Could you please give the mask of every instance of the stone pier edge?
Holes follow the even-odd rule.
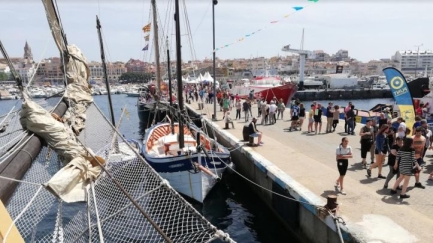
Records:
[[[288,192],[293,198],[299,201],[299,205],[315,215],[317,219],[323,222],[330,229],[338,235],[335,223],[333,219],[329,214],[324,218],[320,216],[320,210],[312,205],[325,206],[326,204],[325,200],[313,193],[276,166],[271,162],[248,146],[242,146],[245,142],[239,142],[238,138],[223,129],[217,124],[213,122],[206,117],[202,117],[202,121],[213,128],[214,133],[216,133],[234,148],[238,150],[253,162],[256,167],[270,178],[282,188]],[[357,242],[355,234],[352,234],[348,228],[344,225],[340,224],[341,233],[345,242]],[[193,110],[194,113],[197,113]]]

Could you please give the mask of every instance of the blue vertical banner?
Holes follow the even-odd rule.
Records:
[[[394,68],[390,67],[383,69],[383,71],[386,77],[387,81],[400,112],[400,116],[404,119],[406,124],[409,129],[412,129],[413,125],[415,122],[415,113],[412,96],[409,89],[405,78],[401,72]]]

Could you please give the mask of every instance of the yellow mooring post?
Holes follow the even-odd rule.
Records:
[[[3,242],[3,240],[6,236],[8,230],[13,222],[9,214],[1,200],[0,201],[0,242]],[[15,225],[13,225],[9,233],[5,242],[18,243],[23,243],[25,242],[19,232]]]

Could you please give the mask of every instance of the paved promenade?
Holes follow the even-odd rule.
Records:
[[[383,189],[384,179],[377,179],[377,169],[373,170],[371,179],[366,177],[366,170],[361,167],[359,135],[345,135],[344,130],[344,121],[340,121],[334,133],[313,135],[306,133],[307,125],[305,121],[301,131],[289,132],[283,129],[290,127],[289,109],[285,109],[284,120],[279,120],[273,125],[258,125],[257,129],[263,133],[263,146],[253,147],[254,150],[266,158],[301,184],[323,199],[325,205],[327,195],[334,194],[338,195],[339,210],[349,229],[365,242],[400,242],[404,243],[415,242],[431,242],[433,237],[433,182],[427,181],[428,175],[433,169],[432,151],[427,152],[426,160],[427,164],[421,175],[420,181],[427,189],[414,188],[415,178],[411,178],[408,189],[408,193],[412,198],[402,200],[395,196],[391,196],[388,189]],[[334,186],[338,173],[335,157],[335,151],[340,143],[343,136],[347,136],[354,152],[354,158],[349,160],[349,167],[345,178],[344,189],[347,195],[342,195],[337,193]],[[235,129],[225,130],[233,135],[242,140],[242,127],[247,124],[242,116],[241,120],[234,120],[236,110],[232,109],[230,116],[234,121]],[[198,110],[198,103],[192,102],[189,106],[199,113],[210,118],[213,113],[213,105],[205,104],[204,110]],[[217,105],[217,123],[223,129],[222,113]],[[322,118],[322,132],[326,130],[326,118]],[[257,117],[257,106],[253,105],[252,110],[253,116]],[[385,177],[388,173],[388,165],[381,172]],[[355,130],[357,134],[363,125],[358,123]],[[396,179],[394,179],[388,184],[391,188]],[[370,161],[369,153],[367,160]]]

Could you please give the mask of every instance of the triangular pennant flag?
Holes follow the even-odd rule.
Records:
[[[147,45],[141,50],[144,51],[148,50],[148,48],[149,44],[145,44]]]
[[[302,8],[304,7],[296,6],[292,8],[295,9],[297,11],[304,9]]]

